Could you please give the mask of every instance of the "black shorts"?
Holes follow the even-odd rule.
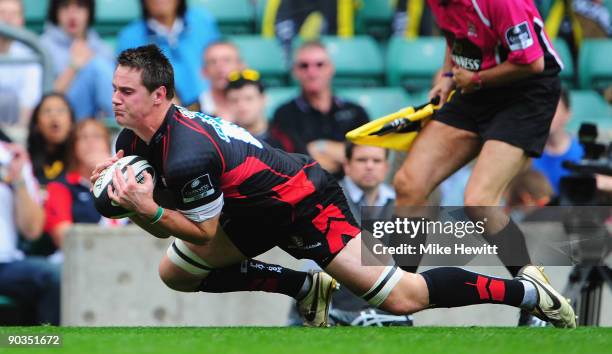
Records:
[[[535,157],[541,156],[557,106],[560,95],[560,80],[556,77],[533,78],[505,87],[485,89],[468,94],[461,94],[458,89],[452,98],[434,115],[433,119],[454,127],[476,133],[484,142],[488,140],[499,140],[523,149],[528,156]]]
[[[221,225],[235,246],[246,256],[250,258],[257,256],[276,246],[282,249],[297,259],[307,258],[315,261],[319,266],[324,267],[345,247],[348,242],[360,233],[360,227],[351,212],[342,190],[336,181],[329,174],[327,185],[304,199],[297,204],[290,215],[282,211],[268,210],[256,217],[252,217],[250,213],[228,215],[224,213],[221,217]]]

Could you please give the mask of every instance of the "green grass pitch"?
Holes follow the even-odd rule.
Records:
[[[0,347],[0,353],[91,354],[149,353],[154,354],[209,353],[222,354],[265,353],[310,354],[321,353],[380,354],[387,353],[416,354],[420,353],[431,354],[438,353],[451,354],[500,353],[517,354],[521,353],[553,354],[568,353],[585,354],[612,353],[612,328],[580,328],[572,330],[563,330],[551,328],[484,328],[480,327],[450,328],[445,327],[381,328],[350,328],[346,327],[324,328],[273,328],[251,327],[215,328],[171,327],[89,328],[23,327],[0,327],[0,335],[5,338],[7,334],[62,334],[63,346],[59,348],[30,348]]]

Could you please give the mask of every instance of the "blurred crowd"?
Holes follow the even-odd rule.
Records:
[[[4,205],[0,209],[0,294],[11,298],[30,314],[21,322],[60,324],[59,295],[63,239],[74,223],[91,223],[106,227],[120,227],[128,221],[106,219],[98,214],[93,205],[89,177],[96,163],[112,155],[114,127],[107,122],[112,116],[112,80],[115,56],[124,49],[150,43],[156,43],[169,58],[175,69],[176,104],[229,120],[243,127],[256,137],[277,148],[310,155],[340,180],[352,210],[359,217],[361,206],[382,206],[380,217],[391,216],[396,193],[388,183],[394,173],[392,159],[401,159],[402,154],[390,152],[382,148],[350,145],[343,138],[347,132],[368,122],[372,117],[358,104],[336,96],[332,84],[335,73],[334,63],[327,48],[315,39],[322,34],[349,36],[353,34],[353,20],[336,13],[359,7],[359,0],[316,1],[308,0],[282,1],[275,11],[267,11],[261,33],[276,37],[282,43],[293,77],[299,88],[295,97],[280,105],[271,117],[267,116],[266,88],[259,72],[250,68],[235,43],[223,38],[213,15],[203,7],[189,6],[186,0],[140,0],[142,17],[129,24],[117,34],[115,49],[111,48],[94,29],[95,0],[50,0],[44,30],[39,37],[40,43],[53,58],[53,90],[43,93],[41,65],[30,60],[35,56],[29,47],[18,41],[0,37],[0,54],[6,57],[24,59],[24,63],[0,64],[0,199]],[[570,101],[565,91],[559,102],[544,155],[510,185],[505,198],[508,212],[518,216],[530,209],[554,203],[559,194],[560,179],[571,172],[561,167],[564,160],[579,160],[585,155],[582,146],[565,128],[572,114]],[[571,1],[543,1],[553,17],[547,30],[568,41],[575,59],[583,37],[610,37],[612,30],[610,14],[600,0],[575,0]],[[439,35],[424,1],[397,0],[392,23],[373,35],[410,37]],[[469,166],[442,183],[431,204],[461,205]],[[0,0],[0,23],[24,28],[24,5],[21,0]],[[598,176],[598,188],[609,191],[611,187],[608,179]],[[304,40],[294,51],[292,41],[298,35]]]

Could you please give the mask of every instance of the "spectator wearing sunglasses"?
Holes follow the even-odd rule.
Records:
[[[287,142],[277,138],[274,133],[269,130],[268,120],[265,114],[266,100],[265,89],[260,80],[260,75],[257,71],[250,69],[231,72],[228,76],[228,83],[225,89],[225,98],[230,109],[230,114],[234,119],[234,123],[244,128],[252,135],[259,140],[267,143],[273,147],[287,150]]]
[[[298,48],[294,57],[293,74],[300,84],[301,92],[299,96],[280,106],[274,114],[273,129],[283,135],[290,143],[288,151],[307,154],[314,158],[324,169],[338,177],[342,177],[342,165],[345,161],[345,133],[370,121],[368,115],[362,107],[334,96],[331,84],[335,72],[335,68],[325,47],[320,42],[306,42]]]

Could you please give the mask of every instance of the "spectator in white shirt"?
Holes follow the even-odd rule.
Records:
[[[38,193],[38,185],[33,175],[28,155],[25,149],[18,145],[7,142],[0,142],[0,199],[5,207],[0,208],[0,295],[12,297],[21,304],[36,307],[37,322],[58,325],[60,314],[60,272],[59,267],[48,262],[45,258],[35,257],[25,257],[17,247],[19,233],[31,240],[38,238],[42,233],[44,222],[44,213]]]
[[[12,64],[0,64],[0,125],[11,125],[18,124],[23,127],[27,127],[28,120],[34,107],[40,99],[42,91],[42,70],[40,65],[36,63]],[[24,27],[23,5],[21,0],[0,0],[0,22],[15,27]],[[35,55],[30,48],[19,42],[0,36],[0,55],[12,58],[34,59]]]

